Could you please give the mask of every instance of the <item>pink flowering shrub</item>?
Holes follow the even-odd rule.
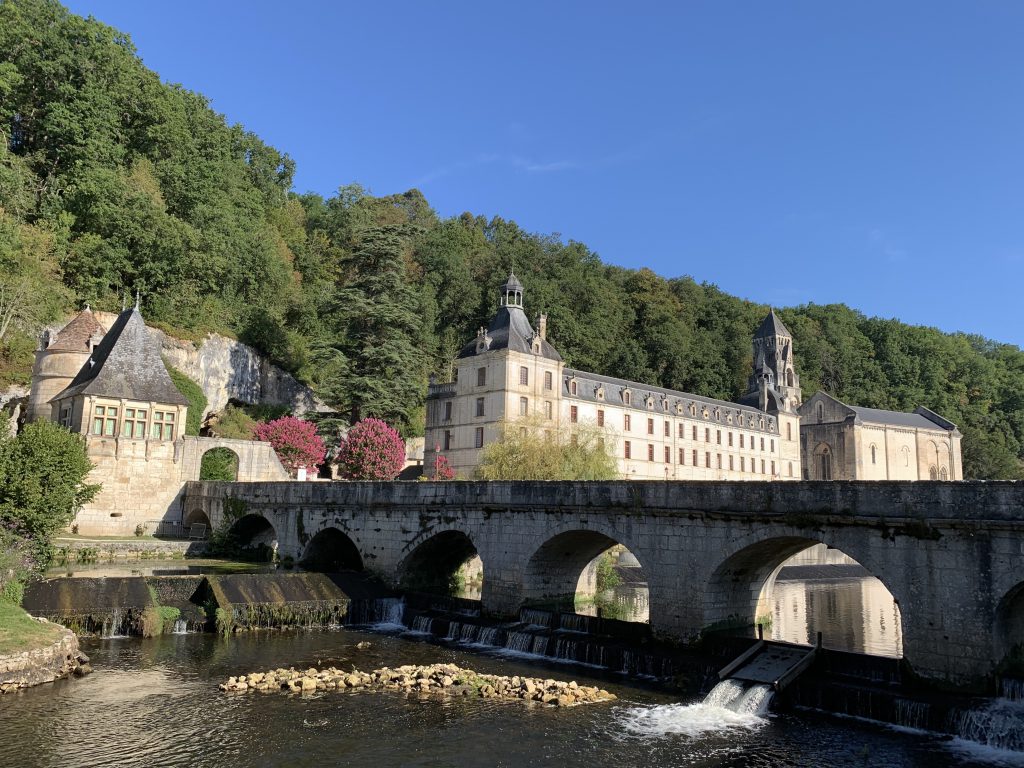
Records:
[[[291,416],[285,416],[269,422],[257,424],[253,430],[255,439],[267,442],[271,444],[283,466],[293,475],[303,466],[314,475],[324,461],[327,451],[324,442],[317,434],[315,425],[304,420]]]
[[[398,432],[383,421],[375,418],[367,418],[355,424],[340,442],[336,460],[342,477],[351,480],[394,480],[402,469],[405,461],[405,444]]]
[[[451,467],[446,457],[438,453],[436,455],[433,479],[437,481],[446,481],[455,479],[455,472]]]

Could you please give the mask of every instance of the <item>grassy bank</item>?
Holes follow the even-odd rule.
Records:
[[[20,607],[8,601],[0,599],[0,656],[30,650],[48,645],[56,641],[60,634],[59,628],[51,624],[45,624],[35,621]]]

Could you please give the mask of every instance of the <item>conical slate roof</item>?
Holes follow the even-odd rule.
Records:
[[[523,285],[515,275],[514,272],[510,272],[509,276],[502,288],[504,292],[515,291],[521,292],[525,289]]]
[[[163,363],[158,342],[149,332],[138,309],[133,308],[122,312],[69,386],[54,398],[55,400],[82,394],[165,404],[188,405],[187,401],[175,387]]]
[[[90,340],[95,337],[101,337],[107,332],[93,314],[88,306],[58,332],[55,338],[46,348],[47,350],[58,351],[90,352]]]
[[[789,331],[775,313],[772,308],[754,334],[754,338],[763,338],[773,336],[791,336]]]

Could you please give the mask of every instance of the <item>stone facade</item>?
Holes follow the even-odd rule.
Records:
[[[427,404],[424,468],[431,474],[439,452],[461,478],[473,478],[484,446],[497,440],[505,423],[526,418],[553,432],[588,425],[601,431],[623,478],[650,480],[795,480],[801,477],[799,442],[799,382],[793,373],[792,340],[773,312],[754,336],[754,355],[761,365],[751,380],[751,393],[738,404],[567,368],[558,352],[546,341],[546,317],[540,316],[536,332],[523,311],[523,287],[513,274],[502,288],[499,309],[491,324],[463,349],[457,361],[455,381],[429,386]],[[779,388],[767,365],[775,365],[784,384]]]
[[[961,434],[952,423],[926,408],[918,408],[913,414],[849,406],[820,391],[800,407],[801,448],[805,480],[962,480]]]
[[[883,582],[898,604],[903,624],[904,656],[919,675],[966,684],[990,674],[1014,645],[1024,641],[1024,483],[789,482],[618,482],[266,483],[241,484],[193,483],[186,489],[185,507],[208,515],[215,525],[224,520],[225,499],[244,505],[246,516],[237,521],[238,529],[261,530],[254,521],[267,527],[281,554],[300,561],[327,531],[353,548],[352,568],[361,565],[395,585],[425,551],[442,557],[461,541],[464,555],[479,554],[483,566],[482,608],[495,615],[514,615],[522,605],[551,596],[573,594],[586,567],[597,555],[616,544],[624,544],[640,563],[648,580],[651,628],[657,633],[690,640],[713,626],[754,624],[760,592],[779,566],[796,553],[821,542],[846,554]]]

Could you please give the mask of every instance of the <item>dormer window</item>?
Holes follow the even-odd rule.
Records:
[[[578,393],[578,383],[576,379],[572,379],[569,383],[569,390],[571,395],[576,396]]]
[[[624,390],[622,395],[624,404],[631,405],[631,392],[628,390]]]
[[[599,386],[596,391],[596,396],[599,401],[603,401],[605,398],[605,391],[603,386]]]
[[[654,406],[654,398],[650,396],[646,398],[645,403],[647,409],[652,410]]]

